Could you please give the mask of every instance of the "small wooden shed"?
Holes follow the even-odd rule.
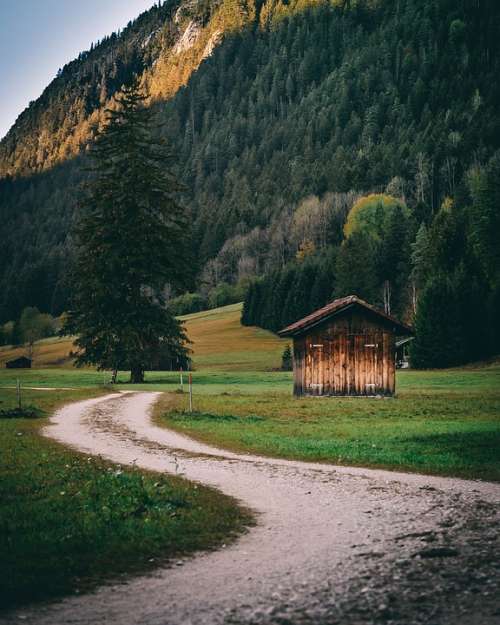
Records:
[[[393,395],[395,391],[395,337],[412,335],[412,329],[354,295],[336,300],[278,332],[280,337],[293,337],[294,396],[362,396]]]
[[[6,362],[6,368],[10,369],[31,368],[32,364],[32,360],[30,358],[23,356],[14,359]]]

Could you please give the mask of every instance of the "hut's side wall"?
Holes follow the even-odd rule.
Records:
[[[393,395],[395,387],[394,335],[391,328],[376,318],[357,312],[352,312],[311,330],[308,335],[294,339],[294,392],[295,396],[306,395],[362,395]]]
[[[306,338],[302,337],[294,339],[293,360],[294,382],[294,395],[299,396],[304,395],[306,390],[305,387],[305,367],[306,345]]]

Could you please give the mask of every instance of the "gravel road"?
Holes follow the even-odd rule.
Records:
[[[219,488],[256,512],[258,524],[234,543],[215,552],[203,553],[125,582],[106,585],[92,593],[44,606],[21,610],[3,619],[2,623],[133,625],[217,625],[221,624],[256,625],[362,625],[372,623],[452,625],[500,624],[500,542],[498,538],[500,484],[281,460],[230,453],[197,442],[151,423],[149,413],[158,393],[119,393],[66,406],[55,415],[45,434],[79,450],[104,457],[123,465],[133,463],[150,470],[182,474],[186,478]]]

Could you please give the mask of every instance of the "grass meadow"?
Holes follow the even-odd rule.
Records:
[[[295,399],[291,397],[291,377],[270,372],[263,381],[258,376],[232,375],[224,391],[220,379],[213,375],[215,392],[208,382],[209,376],[194,377],[194,414],[189,414],[186,394],[166,394],[156,408],[157,422],[204,441],[229,449],[279,457],[446,475],[493,480],[500,480],[500,367],[478,369],[425,372],[402,371],[397,376],[398,395],[389,399],[357,398],[311,398]]]
[[[264,330],[242,327],[240,323],[241,304],[185,316],[183,320],[192,342],[194,370],[194,413],[189,415],[187,393],[180,394],[180,375],[173,372],[148,372],[145,385],[128,385],[128,373],[120,373],[118,388],[166,391],[157,409],[157,422],[207,442],[230,449],[281,457],[484,479],[500,480],[500,363],[439,371],[398,371],[397,376],[397,396],[390,399],[355,398],[292,398],[292,373],[279,371],[280,357],[287,342]],[[68,356],[72,342],[49,338],[37,346],[35,369],[22,371],[0,370],[0,394],[20,380],[24,387],[66,388],[59,393],[94,392],[109,381],[109,374],[89,369],[74,369]],[[2,348],[0,358],[13,351]],[[184,373],[184,392],[188,376]]]

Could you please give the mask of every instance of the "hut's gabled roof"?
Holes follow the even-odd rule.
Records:
[[[300,320],[277,332],[281,337],[294,336],[299,336],[305,333],[310,329],[315,326],[354,307],[360,307],[369,311],[393,325],[395,333],[399,335],[409,335],[413,334],[413,330],[408,326],[402,323],[392,316],[387,314],[354,295],[349,296],[337,299]]]
[[[16,358],[6,361],[6,364],[29,363],[33,362],[31,361],[33,360],[25,356],[21,356]]]

